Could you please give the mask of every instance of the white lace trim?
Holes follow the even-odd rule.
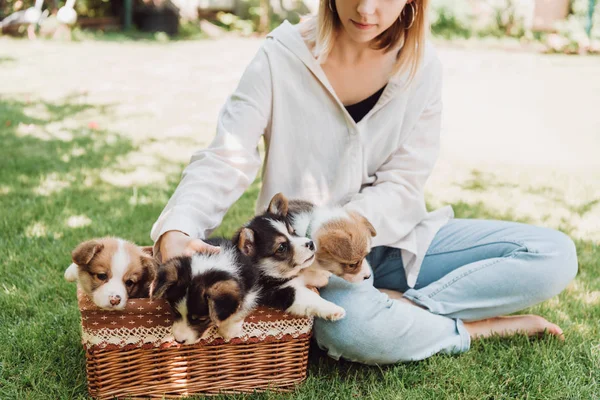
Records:
[[[102,348],[112,345],[123,347],[130,345],[140,345],[150,344],[157,346],[174,341],[171,332],[171,326],[157,326],[155,327],[139,327],[131,328],[121,327],[117,328],[83,329],[82,334],[82,343],[88,347],[97,346]],[[313,323],[312,319],[302,318],[298,319],[254,322],[245,321],[243,325],[243,335],[233,339],[247,341],[251,338],[256,338],[263,341],[268,337],[279,339],[289,335],[295,338],[311,332]],[[214,326],[207,330],[199,341],[209,343],[217,339],[223,339]]]

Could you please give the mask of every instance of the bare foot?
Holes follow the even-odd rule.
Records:
[[[557,337],[561,340],[564,340],[563,330],[558,326],[537,315],[519,315],[515,316],[508,316],[498,317],[472,322],[463,323],[473,339],[489,337],[496,334],[503,337],[510,336],[520,333],[530,336],[541,336],[546,332]]]

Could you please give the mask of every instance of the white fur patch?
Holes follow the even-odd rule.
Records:
[[[322,298],[317,293],[305,287],[305,282],[302,276],[292,280],[286,285],[295,288],[295,296],[294,303],[286,310],[289,312],[296,315],[309,317],[314,316],[330,320],[337,320],[342,319],[345,315],[345,310],[337,305]]]
[[[308,228],[312,219],[312,212],[304,212],[299,214],[295,214],[292,218],[292,225],[297,235],[301,236],[306,237]]]
[[[111,263],[112,269],[112,273],[113,279],[117,279],[122,282],[123,277],[127,270],[130,262],[130,257],[128,253],[125,248],[125,242],[119,238],[118,243],[118,248],[117,252],[113,255]]]
[[[293,216],[292,221],[292,225],[297,235],[306,237],[308,232],[310,226],[310,236],[314,238],[314,233],[324,224],[332,220],[345,218],[350,219],[351,218],[347,211],[340,207],[316,207],[310,212],[304,212]]]
[[[260,292],[259,290],[255,290],[247,293],[245,297],[241,308],[244,312],[248,312],[252,310],[256,307],[259,298]]]
[[[235,249],[222,247],[220,252],[216,254],[194,254],[192,258],[191,269],[193,277],[212,269],[215,270],[219,270],[228,272],[234,275],[238,275],[238,267],[236,262]]]
[[[187,318],[188,313],[187,306],[187,292],[185,297],[176,304],[175,309],[180,313],[182,318],[176,321],[172,326],[172,332],[175,340],[184,344],[192,344],[198,339],[196,331],[191,328],[188,323]]]
[[[65,270],[64,277],[68,282],[74,282],[78,280],[79,268],[77,264],[73,263]]]
[[[270,276],[276,278],[286,278],[287,276],[282,275],[278,268],[282,262],[271,259],[261,259],[258,263],[260,269],[265,275]],[[290,271],[290,275],[293,277],[296,273],[295,269]],[[291,269],[291,265],[287,267]]]
[[[286,224],[280,221],[274,220],[269,219],[270,224],[280,233],[285,236],[289,239],[291,240],[291,236],[288,231]]]
[[[123,277],[127,270],[130,262],[131,261],[123,240],[118,239],[118,246],[117,250],[113,256],[111,262],[111,271],[112,275],[110,279],[93,292],[93,301],[100,307],[108,309],[114,309],[119,310],[124,308],[127,302],[127,291],[123,281]],[[110,299],[120,296],[120,302],[116,305],[111,305]]]

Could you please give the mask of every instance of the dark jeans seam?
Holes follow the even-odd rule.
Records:
[[[528,252],[537,252],[529,249],[527,245],[523,242],[517,240],[497,239],[496,240],[484,243],[469,246],[458,248],[453,248],[449,246],[439,249],[434,250],[436,251],[426,253],[426,256],[442,254],[443,253],[450,253],[463,251],[494,244],[501,243],[507,243],[517,245],[522,247]]]

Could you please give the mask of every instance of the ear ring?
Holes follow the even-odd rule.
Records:
[[[334,13],[337,11],[335,11],[333,6],[332,3],[333,0],[329,0],[329,9],[332,10],[330,11]]]
[[[411,16],[412,16],[410,24],[406,27],[405,28],[406,30],[410,29],[413,25],[417,15],[418,11],[418,9],[414,4],[415,1],[411,1],[411,2],[407,4],[410,5],[411,9]],[[406,4],[401,13],[400,18],[401,21],[405,19]]]

